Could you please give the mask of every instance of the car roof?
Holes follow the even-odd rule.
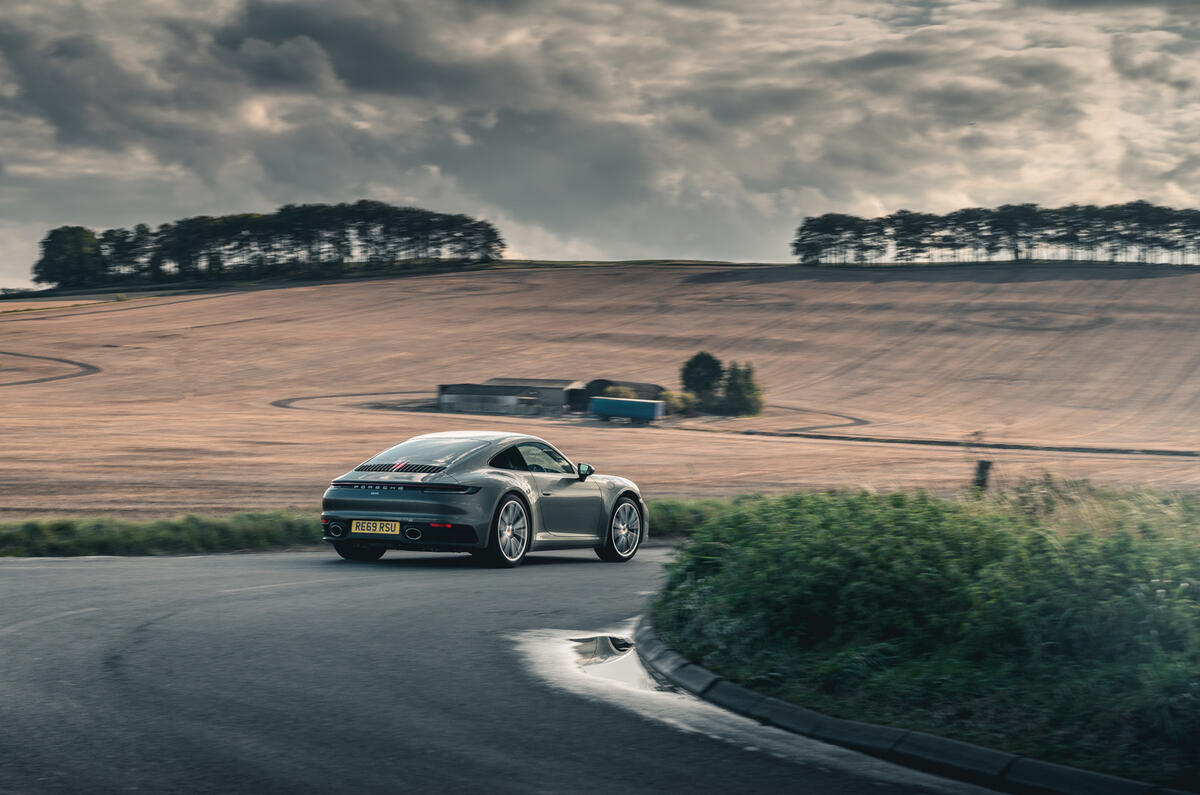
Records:
[[[544,442],[541,438],[527,434],[514,433],[510,431],[488,430],[465,431],[450,431],[425,434],[411,438],[418,439],[475,440],[498,444],[530,440]]]

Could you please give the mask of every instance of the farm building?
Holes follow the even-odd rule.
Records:
[[[438,403],[440,410],[470,413],[495,413],[527,415],[561,415],[568,405],[568,391],[583,391],[583,382],[561,379],[492,378],[481,384],[453,384],[439,386]]]
[[[496,377],[479,384],[466,383],[441,385],[438,392],[438,405],[440,410],[467,413],[478,413],[559,416],[566,411],[587,412],[590,397],[603,396],[605,389],[611,386],[625,387],[633,390],[638,399],[656,400],[664,388],[658,385],[638,382],[596,379],[586,383],[576,380]]]
[[[543,404],[536,391],[518,386],[462,383],[456,384],[440,385],[438,391],[438,408],[442,411],[470,413],[529,415],[543,414]]]
[[[484,382],[489,385],[519,386],[536,391],[545,409],[543,413],[557,415],[562,414],[571,402],[571,394],[580,393],[584,388],[583,382],[565,379],[509,378],[491,378]]]

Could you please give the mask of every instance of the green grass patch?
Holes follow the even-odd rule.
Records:
[[[221,518],[190,515],[176,518],[144,521],[133,521],[116,518],[69,518],[37,520],[0,524],[0,556],[144,555],[274,549],[318,543],[322,537],[319,517],[313,514],[278,511],[240,514]]]
[[[191,515],[172,518],[138,521],[107,517],[77,518],[50,518],[0,524],[0,556],[16,557],[102,555],[144,555],[274,549],[317,543],[321,540],[321,527],[318,515],[277,510],[218,517]],[[666,499],[651,501],[652,534],[656,537],[677,537],[685,535],[711,518],[724,515],[753,497],[740,497],[732,499]]]
[[[1200,786],[1200,498],[1186,495],[1115,492],[1046,480],[1027,483],[1001,497],[955,501],[918,494],[823,493],[747,500],[707,519],[678,553],[663,591],[652,608],[655,627],[674,648],[736,682],[838,716],[927,731],[1047,760],[1183,788]]]
[[[758,498],[757,496],[750,495],[733,498],[701,498],[697,499],[679,498],[661,498],[647,501],[651,538],[689,536],[708,521],[725,516],[732,512],[739,505]]]
[[[81,518],[50,518],[0,524],[0,556],[144,555],[274,549],[317,543],[322,538],[319,517],[314,514],[284,511],[266,511],[223,517],[190,515],[172,518],[138,521],[107,517]],[[664,499],[650,502],[652,533],[656,536],[675,537],[685,535],[711,518],[724,515],[754,496],[732,499]]]

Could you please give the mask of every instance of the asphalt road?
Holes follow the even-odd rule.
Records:
[[[330,551],[124,559],[0,560],[0,792],[409,792],[562,792],[625,791],[879,793],[923,791],[918,785],[881,781],[878,773],[805,764],[677,728],[620,706],[548,685],[515,650],[514,637],[527,630],[613,626],[639,613],[661,577],[666,551],[646,548],[630,565],[601,564],[590,552],[531,555],[519,570],[479,569],[464,557],[392,553],[376,564],[344,563]]]

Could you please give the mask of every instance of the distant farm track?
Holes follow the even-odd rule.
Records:
[[[960,450],[1028,451],[1065,453],[1088,455],[1164,456],[1186,458],[1200,458],[1200,451],[1119,447],[1097,447],[1050,445],[1032,443],[970,442],[924,438],[905,438],[827,433],[817,432],[821,428],[855,427],[868,424],[866,420],[836,413],[779,406],[772,407],[838,418],[846,421],[840,424],[812,426],[806,429],[787,431],[771,431],[749,430],[736,431],[688,426],[669,426],[688,431],[720,433],[739,433],[743,435],[844,442],[859,444],[891,444],[949,448]],[[431,397],[430,393],[414,391],[387,391],[383,392],[351,393],[294,397],[272,401],[271,405],[279,408],[333,411],[351,411],[366,412],[395,410],[381,406],[340,405],[325,409],[295,405],[302,402],[334,400],[349,398],[402,395],[420,395]],[[566,419],[584,423],[589,420],[580,414]]]
[[[404,395],[429,394],[418,391],[385,391],[381,392],[347,393],[324,395],[315,395],[285,398],[271,401],[270,405],[278,408],[318,410],[308,406],[296,406],[295,403],[353,397],[372,397],[388,395]]]
[[[95,315],[102,315],[146,309],[153,309],[164,306],[210,300],[227,296],[229,293],[216,293],[173,300],[159,300],[155,298],[141,298],[127,303],[105,302],[104,308],[91,308],[79,311],[57,311],[49,309],[28,313],[15,313],[10,317],[0,316],[0,323],[10,323],[33,322],[45,320],[59,320],[66,318]]]
[[[313,509],[330,477],[411,434],[458,428],[497,428],[536,433],[601,469],[633,477],[652,496],[845,487],[959,489],[970,481],[974,458],[985,452],[1000,485],[1045,472],[1106,482],[1200,489],[1200,272],[1153,266],[1020,265],[927,268],[687,267],[605,266],[494,270],[220,292],[0,317],[0,350],[23,353],[0,372],[7,379],[0,416],[0,519],[34,512],[141,514],[238,511],[261,506]],[[562,418],[532,418],[373,410],[363,404],[433,395],[438,385],[508,377],[639,380],[678,389],[679,366],[698,349],[753,366],[769,404],[760,418],[694,418],[660,427],[636,428]],[[64,450],[71,451],[71,480],[46,476],[60,466]]]
[[[44,383],[91,375],[101,372],[101,368],[94,365],[62,358],[0,350],[0,356],[5,356],[52,362],[67,365],[76,369],[72,372],[33,378],[19,381],[7,382],[0,380],[0,387]],[[0,379],[4,372],[0,371]]]
[[[956,442],[951,440],[831,434],[808,432],[776,432],[748,430],[741,433],[748,435],[878,444],[892,444],[943,447],[961,450],[997,450],[1053,452],[1089,455],[1118,455],[1188,457],[1200,457],[1200,451],[1115,447],[1092,447],[992,442]]]

